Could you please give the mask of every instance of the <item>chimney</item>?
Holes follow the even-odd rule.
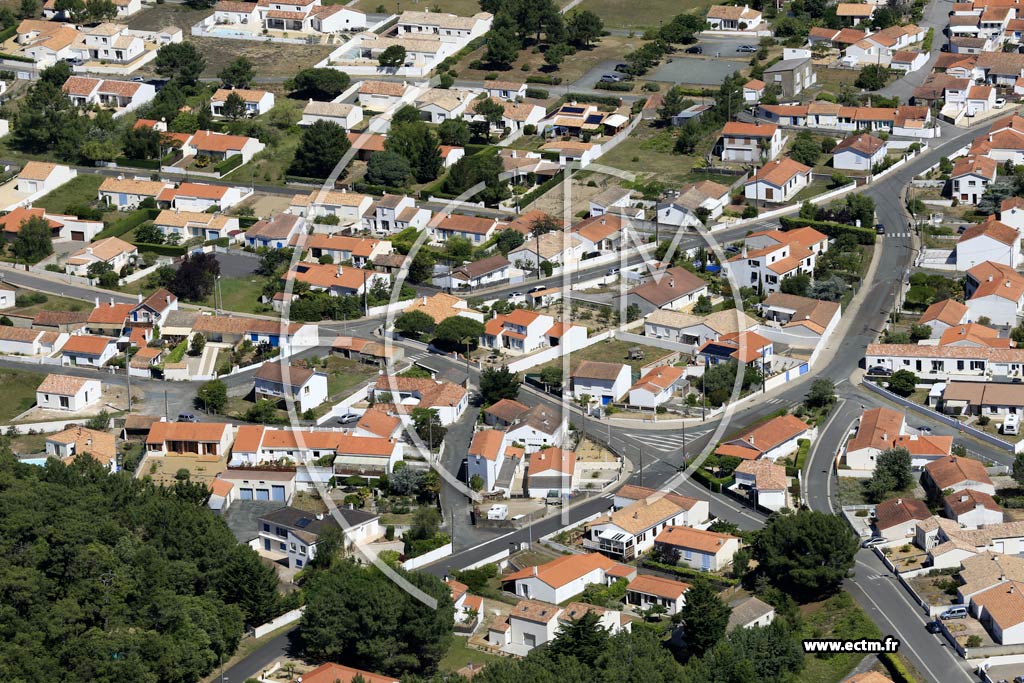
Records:
[[[534,577],[538,576],[538,568],[535,564],[532,568],[532,574]]]
[[[896,502],[897,505],[902,505],[902,498],[898,498]]]
[[[112,308],[115,304],[114,298],[112,297],[110,297],[110,305]]]
[[[94,302],[95,302],[94,307],[97,308],[99,307],[99,301],[98,297],[95,297]]]
[[[1008,590],[1008,594],[1013,594],[1014,592],[1014,586],[1015,585],[1011,584]]]
[[[138,303],[142,303],[143,299],[141,292],[138,295]]]
[[[336,277],[340,277],[343,273],[343,266],[339,265],[337,269]]]
[[[754,437],[755,436],[751,435],[749,436],[748,437],[748,442],[752,445],[754,445]]]
[[[639,517],[639,512],[637,511],[635,511],[633,515],[633,519],[638,519]]]
[[[960,498],[960,502],[966,502],[969,498],[969,496],[965,494],[961,494]]]

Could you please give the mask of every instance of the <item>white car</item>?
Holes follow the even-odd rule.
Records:
[[[996,98],[994,105],[995,109],[1000,109],[1004,108],[1007,102],[1005,98]]]
[[[866,549],[876,547],[886,543],[886,539],[882,537],[871,537],[861,543],[861,547]]]

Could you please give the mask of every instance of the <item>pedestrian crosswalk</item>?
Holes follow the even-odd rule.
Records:
[[[772,398],[774,399],[769,399],[763,402],[770,405],[775,405],[783,402],[785,400],[781,398]]]
[[[680,432],[660,432],[651,431],[637,433],[627,432],[622,435],[625,442],[645,446],[661,452],[671,452],[680,450],[684,444],[684,435]],[[685,443],[689,443],[701,435],[687,431],[685,437]]]
[[[410,355],[406,355],[405,358],[406,362],[414,363],[430,356],[429,352],[421,352]]]
[[[904,232],[902,233],[886,233],[885,236],[887,238],[903,238],[912,236],[910,232]]]

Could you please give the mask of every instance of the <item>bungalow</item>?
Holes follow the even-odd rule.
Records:
[[[48,435],[45,442],[45,448],[47,456],[57,458],[66,464],[70,464],[80,455],[89,455],[103,466],[111,473],[119,471],[115,436],[107,432],[85,428],[79,425],[71,425],[59,433]]]
[[[449,89],[431,88],[418,95],[415,101],[415,106],[420,111],[420,116],[430,123],[439,124],[446,120],[459,118],[463,115],[474,98],[474,94],[467,91],[456,89]]]
[[[138,250],[136,246],[116,237],[109,237],[92,243],[85,247],[70,254],[65,261],[65,267],[69,273],[82,277],[87,277],[89,266],[95,263],[107,263],[115,273],[119,273],[127,266],[134,263],[138,257]]]
[[[102,392],[102,386],[99,380],[58,374],[49,374],[36,389],[36,405],[41,409],[66,411],[74,413],[79,412],[94,405],[100,400]]]
[[[729,603],[731,610],[726,629],[731,631],[737,628],[753,628],[757,627],[764,628],[773,623],[775,616],[775,607],[753,596],[748,597],[735,599]],[[883,681],[870,681],[866,680],[859,683],[883,683]],[[858,683],[852,679],[849,679],[843,683]]]
[[[398,679],[393,678],[362,670],[334,663],[325,663],[304,674],[302,679],[306,683],[354,683],[360,679],[366,683],[400,683]],[[238,4],[250,4],[246,2]]]
[[[378,281],[388,287],[392,279],[386,274],[348,266],[328,264],[314,264],[300,261],[293,270],[288,271],[283,280],[293,280],[306,283],[313,291],[326,291],[332,296],[361,295],[373,288]]]
[[[61,350],[64,364],[75,365],[84,365],[96,367],[102,367],[117,354],[117,339],[92,335],[75,335],[69,337]]]
[[[950,175],[952,196],[962,203],[977,204],[985,193],[987,187],[997,179],[997,162],[991,158],[976,156],[969,156],[958,159]]]
[[[515,400],[505,398],[484,409],[483,414],[484,423],[490,426],[498,428],[507,428],[517,421],[516,420],[529,411],[529,407]]]
[[[153,85],[146,83],[112,80],[104,80],[81,76],[71,76],[61,87],[62,92],[77,106],[88,107],[93,105],[113,109],[115,117],[130,112],[155,98],[156,91]]]
[[[426,226],[432,214],[429,209],[417,207],[415,200],[407,195],[385,194],[372,205],[371,210],[364,217],[364,225],[368,229],[383,233],[389,233],[398,232],[409,227],[422,228]]]
[[[214,161],[224,160],[237,155],[241,157],[241,164],[249,163],[254,156],[265,148],[264,144],[257,139],[245,136],[222,133],[206,130],[199,130],[193,134],[183,146],[182,150],[186,155],[205,156]]]
[[[246,24],[256,27],[260,22],[257,5],[247,1],[229,0],[217,0],[214,6],[213,20],[215,24]]]
[[[951,436],[910,433],[903,414],[886,408],[876,408],[863,411],[858,425],[856,435],[848,440],[846,447],[846,465],[852,470],[874,472],[877,458],[884,451],[899,448],[905,449],[910,453],[912,466],[919,469],[935,461],[948,458],[951,452],[953,440]]]
[[[485,258],[453,268],[443,275],[435,276],[431,281],[435,286],[450,290],[472,289],[508,280],[511,264],[507,258],[499,253]]]
[[[515,101],[526,97],[528,88],[528,84],[524,82],[516,82],[497,80],[492,81],[485,81],[483,86],[487,93],[490,97],[508,101]]]
[[[640,309],[642,316],[659,309],[678,311],[696,304],[700,296],[706,296],[708,292],[707,283],[701,278],[682,267],[672,267],[651,275],[647,282],[627,291],[627,305],[636,304]]]
[[[988,375],[1007,378],[1020,376],[1024,367],[1024,349],[1013,348],[956,346],[952,345],[940,346],[909,344],[869,344],[864,360],[869,368],[880,367],[893,371],[904,369],[914,372],[919,378],[927,380],[938,380],[982,378]]]
[[[787,414],[772,419],[720,445],[715,451],[716,455],[735,457],[745,460],[767,459],[773,461],[795,454],[799,448],[798,440],[812,438],[814,434],[811,427],[795,416]]]
[[[944,332],[951,327],[960,325],[968,322],[969,312],[966,305],[953,299],[947,299],[930,305],[924,312],[919,320],[919,324],[926,325],[931,328],[931,339],[940,338]]]
[[[929,55],[924,52],[913,50],[900,50],[893,53],[890,62],[890,68],[895,71],[906,73],[919,70],[927,64]]]
[[[991,495],[995,495],[995,488],[986,471],[985,467],[980,461],[952,455],[948,457],[936,460],[926,465],[922,482],[927,489],[939,493],[950,489],[954,493],[966,489],[970,489]]]
[[[51,213],[42,208],[28,208],[19,205],[0,218],[0,229],[7,240],[14,240],[25,223],[32,218],[42,219],[49,225],[52,241],[72,241],[87,242],[92,240],[103,228],[103,221],[84,220],[74,216]]]
[[[628,390],[628,401],[631,406],[642,409],[655,409],[671,400],[685,390],[688,385],[685,375],[685,368],[665,365],[652,368],[644,375]]]
[[[976,264],[990,262],[1005,265],[1012,269],[1018,268],[1022,264],[1021,251],[1021,235],[1019,230],[997,220],[990,214],[985,222],[969,226],[958,239],[956,247],[956,260],[958,268],[968,270]]]
[[[196,239],[205,241],[231,237],[232,233],[239,233],[239,219],[222,214],[165,209],[161,211],[153,221],[153,225],[168,237],[175,236],[181,242]]]
[[[98,199],[106,205],[121,210],[135,210],[143,200],[151,198],[155,201],[162,191],[171,186],[161,181],[156,181],[118,177],[105,177],[98,190]]]
[[[467,453],[467,482],[472,486],[474,478],[478,478],[482,483],[482,490],[486,492],[493,491],[503,464],[507,444],[505,431],[497,429],[486,429],[475,432]]]
[[[999,214],[999,221],[1004,224],[1018,230],[1024,229],[1024,198],[1018,197],[1010,197],[1001,202]]]
[[[584,396],[604,406],[617,402],[628,392],[631,381],[631,367],[621,363],[583,360],[570,375],[570,383],[573,399],[582,400]]]
[[[555,498],[564,499],[568,498],[578,489],[579,479],[579,472],[576,467],[577,455],[572,451],[564,450],[558,447],[549,447],[532,453],[529,457],[529,462],[524,483],[524,488],[528,498]]]
[[[987,628],[995,642],[1003,646],[1024,644],[1024,597],[1021,593],[1024,585],[1016,581],[1007,581],[979,593],[971,598],[971,611]]]
[[[448,318],[457,316],[471,319],[480,322],[484,322],[484,314],[469,307],[468,302],[462,298],[439,292],[429,297],[419,297],[410,305],[405,308],[403,312],[419,311],[431,317],[435,323],[439,323]]]
[[[255,395],[257,400],[266,399],[277,401],[293,401],[297,404],[298,412],[304,413],[318,406],[328,399],[327,377],[324,373],[311,370],[302,366],[285,365],[281,362],[268,362],[263,364],[255,374]]]
[[[133,308],[133,303],[115,303],[112,297],[108,303],[99,303],[98,298],[95,307],[90,313],[85,326],[85,333],[102,336],[119,337],[124,334],[127,327],[126,322]]]
[[[986,316],[994,326],[1015,326],[1019,315],[1024,311],[1024,278],[1012,268],[1002,264],[986,261],[967,270],[965,286],[966,303],[971,319],[976,320]]]
[[[312,258],[321,259],[326,256],[330,258],[332,263],[340,264],[350,262],[355,266],[361,268],[367,268],[377,256],[389,254],[393,252],[391,241],[338,235],[313,234],[306,239],[303,246],[308,249]]]
[[[310,218],[321,216],[337,216],[342,222],[351,223],[361,220],[373,207],[373,200],[371,196],[355,192],[327,190],[313,190],[307,195],[295,195],[290,202],[289,213]]]
[[[296,463],[309,463],[336,454],[342,432],[334,431],[303,430],[291,428],[276,428],[259,425],[242,425],[237,428],[232,449],[232,456],[229,464],[232,468],[245,467],[254,467],[276,463],[286,460]],[[267,499],[286,501],[283,488],[278,491],[272,491]]]
[[[491,128],[508,129],[512,131],[518,131],[530,125],[537,127],[544,118],[546,111],[544,107],[534,102],[512,101],[491,95],[491,101],[500,104],[504,110],[500,121]],[[476,114],[471,118],[482,121],[482,115]],[[472,111],[476,112],[477,103],[484,100],[478,100],[472,106]]]
[[[84,327],[92,311],[47,311],[43,310],[36,314],[31,321],[31,327],[35,330],[49,331],[61,333],[71,333]]]
[[[334,102],[321,102],[310,99],[304,107],[302,117],[298,124],[303,127],[310,126],[318,121],[325,121],[339,125],[346,131],[350,131],[363,121],[363,109],[359,105]]]
[[[771,339],[775,334],[776,329],[780,329],[782,334],[779,341],[784,341],[794,346],[814,348],[824,339],[828,339],[837,326],[842,314],[840,303],[826,301],[777,292],[772,292],[759,305],[760,312],[768,324],[759,327],[760,334]],[[781,327],[777,328],[772,323]]]
[[[775,511],[788,507],[787,495],[788,481],[785,467],[766,460],[743,460],[734,471],[737,488],[741,491],[745,491],[753,503],[768,510]]]
[[[1024,386],[1018,383],[961,381],[948,381],[943,388],[941,398],[941,408],[944,413],[955,415],[984,415],[994,417],[1001,417],[1013,413],[1024,413]]]
[[[548,142],[541,146],[541,152],[554,152],[558,154],[558,162],[561,167],[565,167],[571,164],[575,164],[580,168],[585,168],[601,154],[601,146],[595,143],[572,140],[560,140],[556,139]]]
[[[301,216],[285,213],[280,213],[268,219],[262,219],[251,226],[244,234],[245,245],[252,248],[261,248],[280,249],[288,247],[305,230],[305,219]]]
[[[77,176],[77,171],[65,165],[35,161],[28,161],[15,178],[15,189],[19,193],[34,197],[49,193]]]
[[[572,623],[588,614],[597,615],[595,627],[612,635],[621,631],[630,631],[631,623],[621,612],[581,602],[574,602],[562,607],[547,603],[529,600],[521,600],[504,616],[499,617],[488,627],[487,642],[507,654],[526,655],[536,647],[554,640],[563,626]]]
[[[947,495],[944,499],[944,515],[955,521],[962,527],[966,529],[975,529],[982,526],[1004,523],[1004,511],[991,495],[971,489],[964,489]]]
[[[515,418],[511,425],[506,429],[508,442],[524,444],[526,452],[533,452],[554,445],[560,445],[568,430],[568,418],[553,409],[541,404],[537,404]]]
[[[706,180],[684,185],[672,198],[657,204],[657,223],[665,225],[682,227],[708,224],[721,216],[730,199],[730,188],[715,182]]]
[[[731,564],[735,554],[739,549],[739,538],[728,534],[713,532],[682,526],[671,526],[662,530],[655,539],[655,552],[661,557],[673,564],[684,564],[703,571],[719,571]]]
[[[584,253],[597,252],[618,252],[623,244],[625,224],[621,216],[607,213],[600,215],[592,215],[572,226],[572,233],[583,241],[583,249]]]
[[[664,608],[665,614],[672,615],[679,613],[685,603],[685,593],[690,586],[685,583],[650,574],[636,576],[627,586],[626,591],[625,602],[638,610],[648,610],[656,606]]]
[[[869,22],[875,10],[875,6],[871,4],[860,4],[845,2],[840,2],[836,4],[836,16],[843,20],[848,24],[854,26],[858,26],[862,21]]]
[[[903,541],[914,536],[917,523],[931,517],[931,513],[926,504],[918,499],[901,497],[884,501],[875,506],[873,526],[874,535],[882,537],[891,542]]]
[[[785,142],[780,128],[773,124],[759,123],[727,122],[723,128],[718,146],[720,158],[724,161],[752,163],[761,160],[771,161],[780,153]]]
[[[767,163],[763,166],[745,183],[744,188],[745,197],[756,202],[776,203],[783,203],[788,201],[802,189],[810,184],[811,168],[787,157],[780,160]]]
[[[211,99],[210,107],[214,117],[224,117],[224,106],[232,94],[241,99],[244,109],[244,116],[253,117],[268,113],[274,107],[275,97],[273,93],[261,90],[218,88]]]
[[[595,550],[616,560],[628,563],[653,548],[655,538],[661,530],[682,523],[684,516],[682,508],[666,496],[653,499],[641,499],[623,508],[586,523],[582,543],[585,549]]]
[[[337,454],[333,461],[333,471],[336,476],[342,477],[353,476],[376,477],[393,473],[395,464],[403,458],[403,445],[400,440],[391,438],[362,436],[351,434],[340,434],[336,450]]]
[[[231,445],[234,434],[234,428],[232,424],[207,422],[193,423],[159,421],[153,424],[146,438],[146,451],[155,455],[190,454],[219,457],[226,455]]]
[[[762,21],[762,13],[746,5],[742,6],[724,5],[713,5],[707,11],[706,17],[710,30],[717,31],[741,31],[756,30]]]
[[[772,341],[754,332],[742,332],[742,333],[722,335],[718,340],[706,342],[698,349],[697,354],[704,363],[714,365],[731,362],[736,362],[743,366],[756,367],[763,372],[770,371],[774,350],[774,346]]]
[[[555,231],[546,233],[526,240],[519,246],[509,252],[507,258],[519,267],[525,269],[537,269],[544,262],[557,266],[572,264],[581,259],[586,250],[586,241],[578,234]]]
[[[709,341],[717,341],[724,335],[753,330],[758,327],[757,321],[742,311],[732,310],[717,311],[703,317],[675,311],[656,310],[645,317],[644,335],[657,339],[663,339],[697,348]]]
[[[748,105],[754,105],[758,104],[765,93],[766,85],[762,80],[756,79],[752,79],[743,85],[743,95],[744,103]],[[812,34],[811,38],[813,43],[813,31],[818,29],[812,29]]]
[[[364,80],[360,83],[358,91],[358,102],[361,107],[372,111],[381,112],[387,111],[400,104],[407,91],[408,87],[405,83],[386,81]]]
[[[469,405],[469,395],[465,388],[450,382],[416,377],[408,377],[389,375],[379,375],[375,383],[369,389],[369,394],[375,402],[400,404],[406,408],[401,415],[404,424],[410,422],[410,414],[414,408],[428,408],[437,410],[442,424],[446,426],[458,420]]]
[[[158,204],[163,208],[197,212],[204,212],[212,210],[225,211],[253,194],[251,188],[241,187],[234,187],[202,183],[182,182],[176,187],[164,189],[157,197]]]
[[[401,419],[389,413],[390,406],[370,406],[363,414],[356,423],[356,429],[352,432],[355,436],[383,438],[395,440],[400,439],[402,435],[402,423]]]
[[[0,353],[10,355],[36,356],[53,354],[68,338],[68,333],[9,326],[0,326]]]
[[[583,592],[587,586],[592,584],[609,585],[619,577],[631,579],[636,577],[636,569],[624,566],[599,553],[575,554],[563,556],[542,565],[526,567],[514,573],[501,577],[501,584],[516,595],[527,599],[540,600],[553,604],[563,603]]]
[[[480,338],[480,346],[492,349],[505,349],[522,353],[528,353],[542,347],[547,342],[546,333],[554,324],[554,318],[525,309],[517,308],[506,314],[499,314],[486,322],[484,334]]]
[[[859,134],[845,139],[833,148],[833,167],[837,169],[862,171],[868,173],[886,158],[887,150],[887,143],[878,137],[868,134]]]
[[[448,213],[441,213],[434,216],[429,223],[430,233],[435,242],[442,243],[451,237],[461,237],[477,245],[487,241],[494,234],[497,224],[495,219]]]
[[[42,6],[42,13],[43,17],[50,20],[62,21],[72,21],[71,12],[67,9],[57,9],[57,0],[46,0]],[[143,3],[139,0],[114,0],[117,19],[124,19],[137,13],[143,9]]]

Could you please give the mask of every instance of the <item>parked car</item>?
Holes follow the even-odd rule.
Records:
[[[177,419],[178,422],[182,422],[195,423],[199,421],[194,414],[190,413],[180,413]]]
[[[605,74],[600,77],[600,82],[607,83],[617,83],[626,79],[622,78],[624,77],[617,74]]]
[[[878,536],[867,539],[861,543],[861,547],[866,549],[876,547],[886,543],[886,539],[882,537],[876,537]]]
[[[606,274],[607,276],[611,276],[618,275],[620,272],[620,268],[616,267],[611,267],[613,268],[609,268]]]
[[[936,620],[926,622],[926,628],[929,633],[938,634],[942,631],[940,622]]]
[[[510,300],[512,300],[523,297],[523,293],[520,291],[514,291],[509,294],[507,298]]]
[[[360,415],[352,412],[348,412],[338,416],[337,421],[341,424],[346,424],[356,422],[360,419]]]
[[[945,620],[967,618],[968,614],[967,606],[961,605],[955,605],[940,614],[940,619]]]
[[[685,53],[690,54],[703,54],[703,47],[700,45],[694,45],[689,47],[685,51]]]
[[[758,47],[751,45],[741,45],[736,48],[736,53],[754,53],[758,51]]]
[[[890,376],[892,373],[892,371],[882,366],[873,366],[867,369],[867,375],[884,376]]]
[[[962,225],[958,227],[957,232],[958,234],[962,234],[971,226],[967,225]]]
[[[542,285],[538,285],[530,289],[528,292],[532,294],[547,289],[547,287]]]
[[[619,63],[614,67],[614,71],[622,73],[627,73],[629,68],[627,64],[623,63]]]
[[[1001,109],[1005,107],[1007,102],[1005,98],[996,98],[993,106],[997,109]]]
[[[885,224],[876,224],[875,228],[876,234],[883,235],[887,234],[886,233],[886,229],[884,225]]]

